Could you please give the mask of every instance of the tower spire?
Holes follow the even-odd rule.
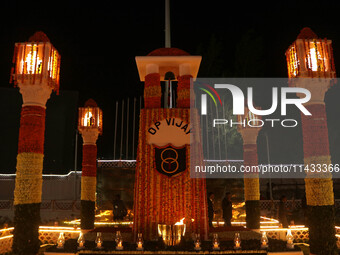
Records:
[[[171,43],[170,26],[170,0],[165,0],[165,48],[171,48]]]

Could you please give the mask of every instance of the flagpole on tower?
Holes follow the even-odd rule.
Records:
[[[170,0],[165,0],[165,48],[171,48],[171,43],[170,26]]]

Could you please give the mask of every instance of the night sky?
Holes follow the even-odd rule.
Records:
[[[105,157],[112,154],[114,101],[125,98],[142,95],[143,85],[139,79],[134,57],[146,55],[153,50],[164,46],[164,0],[157,1],[70,1],[66,5],[58,1],[24,1],[3,1],[0,13],[1,26],[0,41],[0,87],[11,87],[9,79],[14,43],[25,41],[36,31],[41,30],[45,32],[61,55],[60,89],[79,91],[79,107],[89,98],[93,98],[104,111],[104,134],[100,141],[99,156]],[[340,67],[340,48],[339,17],[340,5],[338,1],[308,1],[296,3],[292,1],[272,1],[266,4],[259,1],[248,2],[244,1],[187,1],[171,0],[171,46],[182,49],[193,55],[200,54],[203,58],[199,77],[287,77],[285,51],[296,38],[302,28],[308,25],[319,37],[333,40],[335,67]],[[251,66],[242,70],[242,63],[248,57],[246,49],[252,49],[253,53],[249,55]],[[243,40],[249,34],[250,40]],[[339,88],[332,88],[338,92]]]

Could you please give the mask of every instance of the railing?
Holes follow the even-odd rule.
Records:
[[[121,160],[117,159],[119,160],[97,160],[97,166],[103,168],[135,168],[136,166],[136,160]],[[207,166],[214,165],[218,162],[221,164],[227,164],[227,163],[233,166],[233,165],[238,166],[238,167],[242,165],[243,161],[244,160],[206,160],[204,161]]]
[[[278,208],[278,206],[280,202],[280,200],[260,200],[260,204],[261,210],[268,210],[268,211],[274,208]],[[302,207],[302,203],[301,200],[287,200],[286,205],[290,208],[300,209]]]
[[[292,235],[293,235],[295,241],[298,242],[307,243],[309,240],[309,230],[307,227],[301,226],[303,227],[299,227],[283,228],[261,229],[261,232],[266,232],[268,238],[270,238],[280,240],[286,240],[287,231],[290,230]]]
[[[42,210],[61,211],[71,211],[75,212],[80,211],[80,201],[64,200],[46,200],[42,201],[40,209]],[[13,200],[0,200],[0,210],[12,210],[13,208]]]
[[[41,210],[62,211],[67,211],[65,210],[74,211],[79,211],[80,209],[80,201],[68,200],[43,200],[41,204]],[[262,211],[270,210],[273,208],[277,208],[280,202],[280,200],[260,200],[260,206]],[[0,210],[9,210],[13,209],[13,200],[0,200]],[[287,203],[286,201],[288,207],[297,209],[301,208],[302,204],[301,205],[301,200],[287,200]],[[340,207],[340,200],[336,198],[335,202],[335,206],[336,208]],[[339,233],[340,235],[340,230]]]

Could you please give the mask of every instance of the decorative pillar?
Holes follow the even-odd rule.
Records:
[[[147,108],[161,108],[161,98],[162,92],[161,94],[160,78],[160,74],[158,73],[150,73],[145,76],[144,101],[144,107]],[[151,71],[155,71],[157,70],[153,70]]]
[[[190,108],[190,85],[192,77],[191,75],[183,75],[178,77],[177,97],[177,105],[175,105],[179,108]]]
[[[94,100],[90,99],[85,103],[85,107],[79,108],[79,116],[78,127],[83,139],[83,155],[82,166],[81,189],[81,229],[86,230],[94,229],[95,213],[96,191],[97,155],[97,147],[96,142],[100,133],[102,135],[102,112]]]
[[[238,116],[238,121],[244,125],[238,127],[238,131],[241,135],[243,139],[243,158],[245,167],[258,167],[257,141],[258,133],[261,128],[257,127],[260,123],[255,119],[261,119],[260,116],[256,116],[245,107],[245,116]],[[244,173],[244,192],[246,211],[246,224],[247,228],[252,229],[260,229],[260,194],[259,175],[257,171],[253,171],[255,172]],[[248,126],[249,120],[251,123],[252,127]]]
[[[290,86],[304,88],[311,92],[311,99],[305,106],[311,115],[307,115],[301,114],[305,170],[307,169],[311,170],[313,165],[322,164],[329,166],[331,162],[329,146],[326,111],[325,109],[324,96],[326,92],[332,84],[332,78],[336,77],[332,50],[331,41],[326,39],[319,39],[313,31],[308,28],[303,28],[297,39],[289,48],[286,52],[289,78],[290,78]],[[337,249],[336,244],[334,221],[334,197],[332,176],[330,172],[317,173],[306,172],[305,185],[306,197],[308,209],[308,222],[311,254],[336,254]]]
[[[42,193],[42,178],[44,151],[44,139],[45,125],[46,103],[50,96],[52,91],[59,92],[59,76],[60,56],[45,34],[41,32],[36,32],[29,40],[29,42],[15,44],[15,50],[13,60],[13,64],[11,79],[18,88],[22,95],[23,103],[21,113],[16,173],[14,196],[14,234],[12,250],[14,254],[37,254],[40,246],[39,235],[38,231],[40,222],[40,208]]]

